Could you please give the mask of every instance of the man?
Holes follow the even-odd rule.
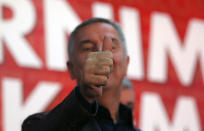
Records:
[[[120,101],[120,102],[128,107],[133,111],[135,102],[135,95],[133,86],[131,82],[132,81],[130,81],[126,78],[124,78],[121,86],[122,86]]]
[[[25,120],[22,126],[23,131],[88,131],[110,131],[114,130],[119,131],[138,131],[133,127],[131,111],[120,103],[120,86],[123,79],[126,74],[129,58],[126,51],[125,42],[121,29],[117,24],[105,19],[98,18],[94,18],[86,21],[81,24],[71,33],[68,46],[69,61],[67,62],[67,66],[70,73],[71,77],[77,81],[77,86],[64,100],[64,101],[51,111],[32,115]]]

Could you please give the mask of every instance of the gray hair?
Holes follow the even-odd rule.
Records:
[[[119,35],[123,43],[125,53],[127,54],[127,51],[125,38],[121,28],[119,24],[115,22],[111,21],[107,19],[101,18],[93,18],[89,19],[78,25],[71,34],[69,38],[68,45],[68,55],[70,60],[72,55],[73,55],[74,45],[74,39],[76,35],[79,31],[82,28],[88,25],[99,22],[105,23],[109,24],[115,28]]]

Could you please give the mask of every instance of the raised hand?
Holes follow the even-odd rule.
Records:
[[[105,37],[103,42],[102,51],[92,52],[88,53],[84,68],[83,79],[83,86],[85,87],[82,87],[81,92],[85,98],[88,98],[88,101],[91,102],[93,101],[102,95],[102,89],[107,83],[110,75],[112,71],[113,65],[113,55],[111,51],[112,49],[112,41],[109,37]]]

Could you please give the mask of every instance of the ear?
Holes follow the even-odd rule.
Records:
[[[129,63],[130,57],[128,56],[126,56],[126,60],[124,61],[126,61],[125,70],[125,75],[127,75],[127,72]]]
[[[66,62],[68,72],[69,72],[72,79],[75,79],[74,67],[71,61],[67,61],[67,64]]]

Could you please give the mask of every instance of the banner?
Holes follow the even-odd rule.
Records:
[[[73,0],[0,0],[0,131],[20,131],[22,122],[30,114],[51,109],[64,99],[75,86],[76,82],[72,81],[66,67],[66,62],[68,58],[67,51],[67,46],[69,35],[78,24],[87,19],[93,17],[101,17],[110,19],[119,22],[125,34],[127,44],[127,48],[130,58],[130,64],[128,70],[128,77],[133,83],[136,96],[136,102],[134,110],[134,119],[136,126],[144,131],[204,131],[204,65],[204,0],[144,0]]]

